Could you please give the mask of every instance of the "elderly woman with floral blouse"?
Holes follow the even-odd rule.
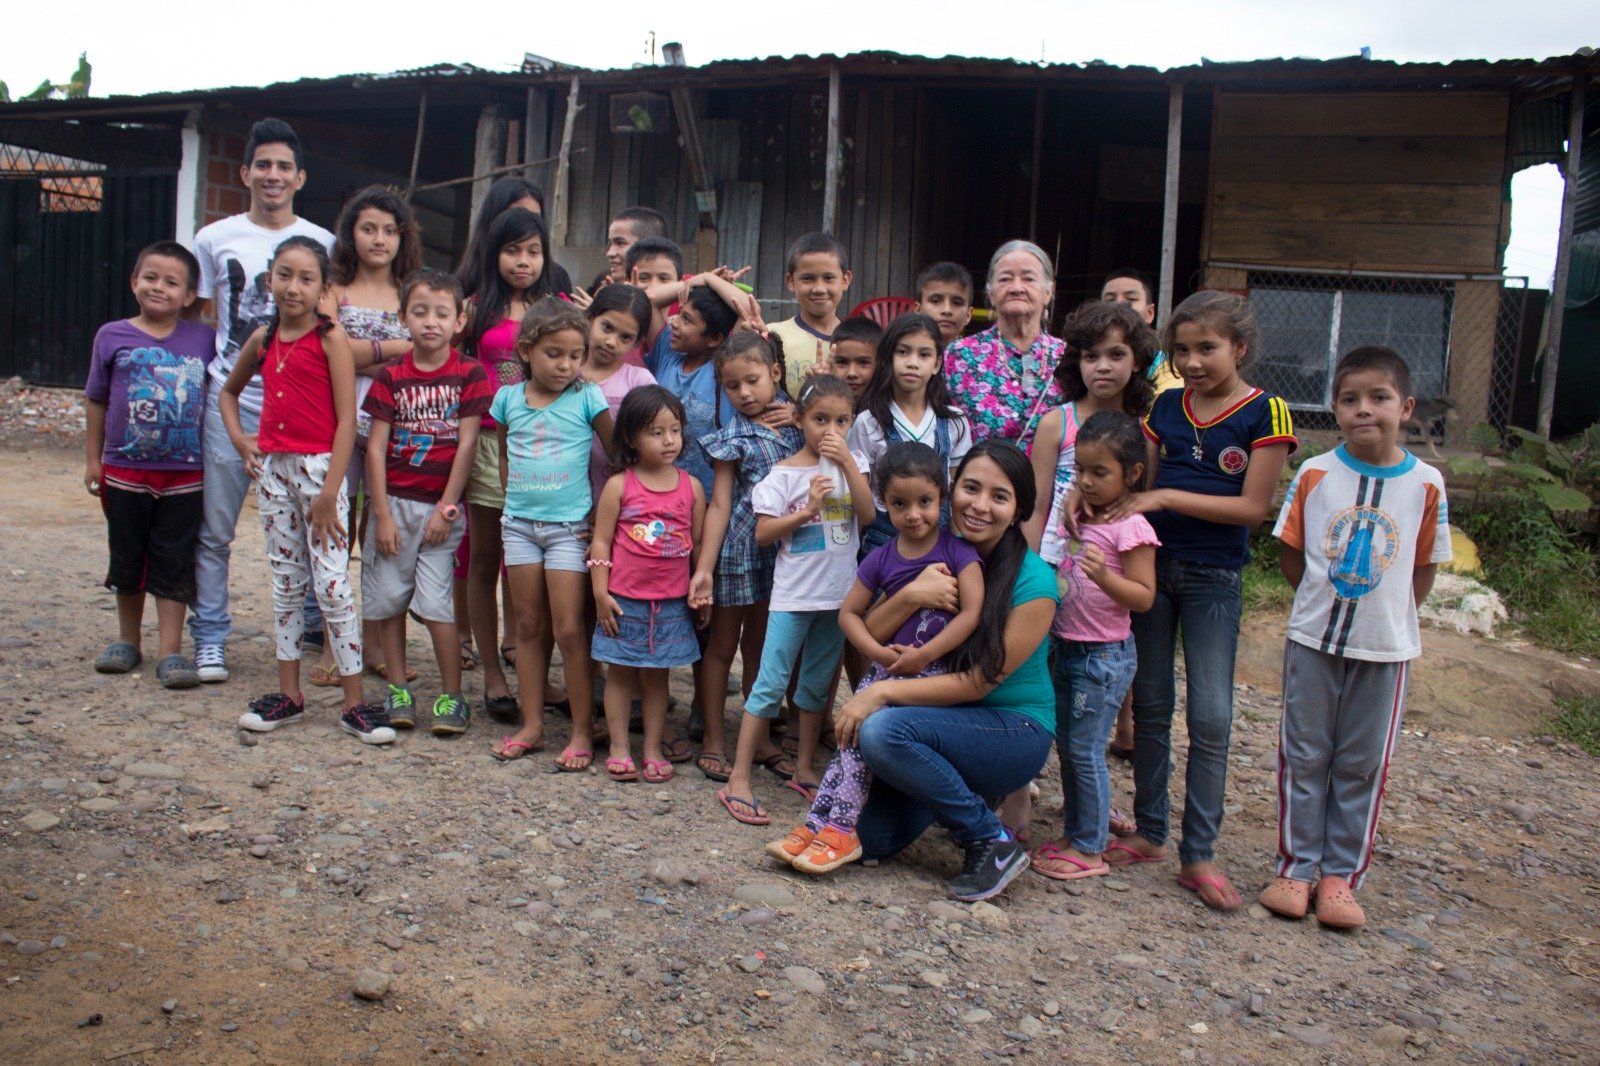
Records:
[[[952,343],[944,354],[945,376],[952,398],[967,410],[975,443],[995,437],[1010,440],[1027,450],[1042,415],[1064,402],[1053,376],[1063,351],[1063,342],[1045,332],[1045,315],[1054,293],[1054,267],[1046,253],[1032,242],[1011,239],[996,250],[987,269],[986,292],[996,320],[991,328]]]

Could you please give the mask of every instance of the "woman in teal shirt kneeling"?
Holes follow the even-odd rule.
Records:
[[[1055,571],[1028,548],[1020,527],[1034,509],[1037,491],[1025,453],[1007,441],[992,439],[975,446],[958,466],[952,490],[952,530],[975,546],[984,561],[985,590],[980,627],[951,657],[950,674],[879,681],[854,695],[835,716],[839,743],[858,746],[875,779],[857,826],[865,860],[892,856],[913,842],[935,821],[948,828],[967,854],[963,872],[950,883],[951,897],[972,902],[996,895],[1029,864],[1027,852],[1002,825],[986,797],[1001,797],[1029,784],[1044,765],[1054,741],[1055,701],[1049,673],[1046,638],[1059,600]],[[920,608],[956,610],[956,579],[938,567],[933,567],[871,612],[867,623],[878,639],[887,639]]]

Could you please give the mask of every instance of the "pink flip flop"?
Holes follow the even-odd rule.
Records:
[[[502,762],[515,761],[522,758],[528,754],[542,750],[543,744],[532,744],[517,740],[510,736],[506,736],[502,740],[500,750],[491,749],[490,753],[492,757]]]
[[[1030,868],[1043,876],[1056,880],[1072,880],[1108,874],[1111,866],[1103,860],[1097,864],[1086,861],[1057,848],[1054,844],[1046,843],[1034,851]],[[1048,864],[1055,864],[1053,869]],[[1064,868],[1062,864],[1072,868]]]
[[[1165,861],[1166,855],[1153,856],[1146,855],[1135,848],[1121,841],[1114,841],[1109,844],[1103,857],[1107,865],[1112,867],[1161,862]]]
[[[561,772],[578,773],[588,770],[593,758],[593,750],[585,749],[579,749],[569,746],[561,752],[555,764]],[[583,765],[579,766],[567,765],[570,760],[584,759]]]
[[[752,797],[748,798],[731,795],[727,789],[721,789],[716,793],[718,800],[735,820],[748,825],[763,826],[770,823],[770,817],[763,811],[758,802]],[[746,809],[748,814],[734,808],[736,804]]]
[[[801,795],[809,805],[815,803],[819,785],[809,785],[791,778],[785,782],[784,787],[794,791]]]
[[[641,778],[647,783],[660,784],[670,781],[676,775],[671,760],[655,760],[645,759]]]
[[[1225,875],[1192,875],[1180,874],[1177,878],[1178,885],[1193,892],[1211,909],[1223,912],[1235,911],[1242,905],[1243,899],[1233,887]],[[1203,889],[1211,888],[1219,902],[1214,903]]]
[[[640,775],[636,765],[631,758],[612,758],[605,761],[606,773],[611,780],[621,782],[630,782],[638,780]]]

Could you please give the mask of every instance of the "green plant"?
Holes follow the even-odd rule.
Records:
[[[1505,480],[1483,479],[1470,497],[1451,506],[1454,521],[1477,545],[1486,580],[1530,638],[1543,645],[1570,653],[1600,657],[1600,562],[1577,532],[1563,526],[1528,485]]]
[[[1485,456],[1500,449],[1504,444],[1500,430],[1490,423],[1486,422],[1479,422],[1470,427],[1466,434],[1466,440],[1481,456]]]
[[[1600,422],[1570,440],[1563,442],[1548,440],[1526,430],[1513,427],[1506,433],[1514,445],[1501,463],[1491,463],[1485,455],[1454,457],[1449,464],[1453,474],[1476,477],[1480,485],[1486,480],[1525,486],[1538,503],[1561,519],[1585,515],[1600,499]],[[1484,452],[1489,436],[1478,431],[1493,428],[1481,425],[1469,430],[1469,439]]]
[[[1600,756],[1600,696],[1591,695],[1556,700],[1558,710],[1548,718],[1548,727],[1551,733],[1580,747],[1592,756]]]

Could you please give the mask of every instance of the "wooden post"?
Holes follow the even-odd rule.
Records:
[[[578,76],[574,75],[570,81],[561,141],[557,157],[557,164],[554,187],[551,193],[552,208],[551,239],[555,249],[562,250],[566,249],[569,225],[569,190],[571,149],[577,115],[580,109],[579,98],[580,85]]]
[[[1030,204],[1028,230],[1029,239],[1037,242],[1039,238],[1038,227],[1038,214],[1041,183],[1042,155],[1044,123],[1044,90],[1041,86],[1036,89],[1034,105],[1034,122],[1030,180]]]
[[[839,176],[840,74],[839,67],[835,64],[829,68],[823,215],[821,228],[823,232],[832,234],[836,226]]]
[[[522,175],[526,180],[535,181],[534,170],[537,161],[544,160],[547,154],[549,137],[546,98],[543,90],[530,87],[527,91],[525,107],[522,158],[524,165]]]
[[[1549,438],[1552,429],[1554,405],[1558,380],[1559,359],[1569,278],[1582,143],[1584,102],[1589,73],[1586,64],[1574,70],[1570,97],[1568,147],[1556,262],[1547,322],[1547,337],[1542,373],[1537,429],[1539,435]]]
[[[695,242],[696,255],[694,269],[697,273],[717,267],[718,245],[716,223],[717,201],[713,180],[710,174],[689,90],[686,85],[680,84],[671,89],[670,93],[680,132],[680,141],[686,156],[695,190],[694,195],[698,219]]]
[[[1182,138],[1183,84],[1176,82],[1170,85],[1162,230],[1157,309],[1163,320],[1170,312],[1173,295],[1179,197],[1179,176]]]
[[[487,104],[481,111],[477,125],[474,147],[473,174],[476,179],[472,184],[471,217],[476,218],[486,196],[491,180],[487,175],[499,165],[500,113],[497,104]]]
[[[408,202],[417,183],[428,101],[428,90],[425,85],[420,94],[417,124],[408,182],[404,199]]]

